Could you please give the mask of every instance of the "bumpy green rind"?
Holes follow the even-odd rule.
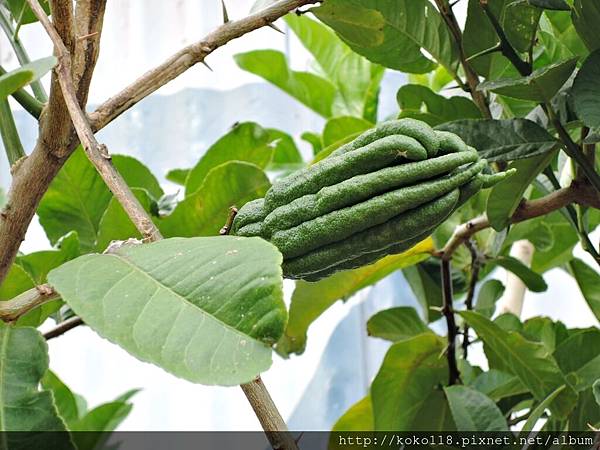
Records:
[[[472,148],[467,146],[465,142],[457,135],[453,133],[444,131],[440,131],[436,130],[435,132],[439,140],[440,144],[440,153],[446,153],[463,152],[467,151]]]
[[[237,213],[232,224],[232,232],[235,234],[240,229],[246,225],[263,220],[267,214],[264,208],[264,198],[259,198],[246,203]]]
[[[391,165],[403,160],[423,160],[427,158],[426,150],[419,142],[408,136],[393,135],[384,137],[372,143],[351,152],[334,157],[330,157],[297,172],[273,184],[265,197],[265,208],[269,212],[302,196],[318,192],[321,188],[339,183],[354,176],[372,172]]]
[[[353,206],[334,211],[303,223],[295,227],[273,233],[270,240],[281,251],[285,258],[292,258],[306,253],[322,246],[344,239],[358,232],[383,223],[398,215],[443,195],[455,189],[468,182],[474,176],[481,171],[486,164],[485,160],[481,160],[465,169],[459,170],[454,174],[449,175],[433,180],[402,188],[377,196]]]
[[[264,238],[269,238],[274,232],[290,228],[333,211],[355,204],[386,192],[446,174],[463,165],[477,161],[479,156],[475,151],[463,151],[421,161],[389,167],[367,174],[356,176],[334,185],[325,187],[315,194],[305,195],[275,209],[265,217],[262,230]]]
[[[392,120],[382,123],[375,128],[366,131],[351,142],[342,146],[333,152],[330,156],[337,156],[357,149],[384,137],[392,135],[403,135],[411,137],[419,142],[423,145],[427,152],[428,157],[432,157],[436,155],[440,146],[438,137],[435,131],[425,122],[410,118],[405,118],[397,120]]]
[[[283,266],[284,273],[290,278],[303,278],[309,274],[322,271],[327,268],[340,266],[349,261],[368,259],[367,254],[377,254],[375,260],[387,255],[399,252],[397,248],[407,249],[411,247],[414,239],[423,235],[427,235],[452,213],[459,199],[460,193],[459,188],[454,190],[426,204],[410,210],[382,224],[375,226],[353,235],[348,238],[319,248],[299,257],[285,260]],[[410,241],[408,247],[402,244]],[[415,243],[423,239],[419,238]]]
[[[250,237],[262,237],[262,228],[263,222],[258,221],[260,222],[250,223],[242,227],[238,230],[232,233],[239,236]]]

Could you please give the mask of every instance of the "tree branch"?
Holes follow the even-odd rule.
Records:
[[[33,309],[43,304],[56,299],[60,296],[50,285],[43,284],[24,292],[10,300],[6,301],[0,301],[0,320],[7,322],[11,322],[15,321]]]
[[[539,199],[528,201],[523,201],[519,206],[511,218],[511,223],[516,223],[544,215],[564,207],[572,203],[576,203],[594,207],[600,209],[600,197],[596,191],[588,185],[584,185],[573,183],[571,186],[555,191]],[[450,260],[455,250],[462,244],[476,233],[489,227],[490,223],[485,215],[481,215],[465,223],[458,226],[442,250],[436,254],[444,260]]]
[[[463,68],[471,96],[481,112],[484,118],[491,118],[491,114],[487,98],[483,92],[476,89],[479,84],[479,79],[469,62],[464,49],[462,32],[448,0],[434,0],[437,6],[458,47],[460,64]]]
[[[21,165],[19,172],[13,175],[13,181],[8,196],[8,201],[0,216],[0,285],[5,277],[15,257],[39,203],[46,190],[68,157],[78,145],[65,105],[62,101],[61,90],[57,83],[53,83],[49,103],[40,120],[40,137],[35,149]],[[162,64],[148,72],[131,85],[105,102],[90,118],[90,123],[94,131],[99,130],[127,109],[183,72],[229,41],[272,22],[299,6],[318,2],[320,0],[282,0],[261,11],[238,21],[230,21],[216,29],[199,42],[187,47],[174,55]],[[94,42],[99,42],[101,30],[101,20],[96,20],[98,29],[94,37]],[[60,20],[61,12],[53,10],[53,21]],[[77,92],[87,91],[87,87],[78,86]],[[85,85],[86,77],[81,77],[80,85]]]
[[[465,245],[469,249],[471,256],[471,275],[469,281],[469,285],[465,302],[465,306],[467,310],[472,310],[475,290],[479,277],[479,273],[483,258],[476,245],[471,239],[465,241]],[[463,359],[467,360],[468,354],[468,348],[470,344],[469,337],[469,326],[465,321],[463,329],[463,340],[462,344],[463,354]]]
[[[58,337],[75,328],[79,326],[84,324],[83,320],[79,317],[75,316],[68,319],[64,321],[59,323],[56,327],[50,330],[43,335],[46,340],[49,340]]]
[[[261,27],[267,26],[290,11],[304,5],[317,3],[322,0],[281,0],[264,9],[237,21],[228,21],[219,27],[199,41],[184,48],[173,55],[160,65],[148,71],[134,82],[99,106],[90,116],[91,127],[96,131],[101,129],[125,111],[146,97],[196,64],[201,62],[216,49],[235,39]]]
[[[443,259],[441,263],[442,293],[443,300],[442,313],[446,319],[447,329],[447,345],[446,354],[448,363],[449,377],[448,385],[453,385],[461,382],[460,377],[460,373],[457,365],[456,352],[456,344],[458,329],[455,319],[453,307],[452,279],[451,274],[451,260]]]

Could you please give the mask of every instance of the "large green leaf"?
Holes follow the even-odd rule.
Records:
[[[166,237],[179,236],[190,237],[216,235],[225,223],[229,214],[230,207],[235,206],[239,208],[249,201],[258,198],[263,197],[270,186],[270,182],[264,172],[257,166],[250,163],[238,161],[230,161],[213,168],[208,174],[199,189],[179,203],[173,212],[160,222],[160,228]]]
[[[417,264],[403,269],[403,274],[417,300],[421,306],[424,317],[427,322],[431,322],[439,318],[440,314],[437,308],[441,306],[442,298],[441,286],[438,279],[436,279],[424,264]]]
[[[589,389],[600,375],[600,330],[593,328],[577,332],[559,344],[554,351],[553,355],[562,371],[567,374],[574,373],[576,376],[577,382],[575,386],[578,391]]]
[[[600,321],[600,291],[598,287],[600,286],[600,276],[597,271],[578,258],[574,258],[569,264],[569,267],[580,288],[582,294],[590,309],[596,318],[596,319]]]
[[[482,83],[478,86],[479,90],[491,91],[503,95],[519,99],[541,102],[549,102],[570,77],[576,66],[577,58],[573,58],[568,60],[555,63],[545,67],[535,70],[530,76],[515,78],[508,78],[489,81]]]
[[[508,2],[505,7],[502,22],[507,38],[512,46],[519,52],[528,52],[535,42],[536,34],[542,11],[538,8],[529,4],[528,0],[514,0]]]
[[[273,148],[273,156],[267,168],[269,170],[295,170],[304,165],[303,158],[292,137],[288,134],[276,129],[267,129],[268,135],[269,143]]]
[[[598,23],[600,23],[600,4],[595,0],[574,0],[572,16],[573,24],[579,35],[589,50],[593,51],[600,48],[600,36],[598,32]]]
[[[43,337],[37,330],[27,327],[14,327],[0,322],[0,430],[3,434],[4,448],[35,448],[74,449],[69,436],[65,431],[65,425],[58,415],[51,392],[37,388],[48,367],[47,345]],[[61,431],[65,433],[42,433],[38,435],[13,433],[5,434],[12,431]]]
[[[51,370],[47,370],[41,381],[41,386],[48,391],[52,391],[57,410],[59,414],[66,424],[69,429],[73,430],[72,424],[76,423],[85,413],[88,408],[84,399],[71,391],[69,387]]]
[[[369,102],[373,89],[377,92],[383,72],[383,67],[375,66],[366,59],[353,51],[337,37],[335,33],[325,26],[305,16],[291,15],[284,17],[287,23],[309,52],[313,55],[321,70],[332,83],[336,86],[337,90],[333,106],[334,115],[349,115],[357,117],[368,117]]]
[[[562,385],[555,390],[550,394],[532,410],[521,430],[521,432],[531,432],[538,421],[549,407],[554,400],[566,387],[566,385]]]
[[[372,384],[371,391],[375,430],[413,431],[412,426],[421,408],[429,396],[447,377],[447,365],[443,353],[446,344],[442,338],[432,333],[427,333],[393,344],[388,351],[381,367]]]
[[[409,73],[425,73],[434,69],[436,65],[422,53],[421,48],[452,73],[456,72],[457,48],[440,14],[428,0],[330,0],[312,10],[317,17],[336,31],[341,38],[356,52],[383,66]]]
[[[375,126],[370,122],[360,118],[347,116],[333,118],[327,121],[323,130],[322,139],[323,147],[329,147],[340,142],[341,142],[350,136],[354,137],[363,132]]]
[[[332,116],[332,108],[337,89],[329,80],[311,73],[294,71],[289,68],[288,62],[283,53],[273,50],[257,50],[239,54],[233,57],[240,68],[263,78],[281,89],[325,118]]]
[[[600,127],[600,49],[594,52],[585,60],[574,81],[572,91],[574,107],[577,115],[584,123],[588,127],[593,128]]]
[[[37,17],[31,9],[27,3],[27,0],[5,0],[15,21],[21,24],[26,24],[33,23],[38,21]],[[43,9],[48,15],[51,13],[49,0],[42,0],[39,2]]]
[[[529,4],[530,4],[539,8],[554,10],[570,11],[570,7],[568,3],[564,0],[528,0]]]
[[[476,377],[469,386],[483,393],[496,402],[504,398],[522,394],[528,392],[519,379],[513,375],[505,372],[494,369],[490,369],[490,370],[483,372]]]
[[[455,385],[443,388],[445,393],[458,431],[479,432],[508,431],[508,427],[506,421],[501,412],[492,399],[477,390],[464,386]]]
[[[48,279],[71,307],[88,325],[102,336],[116,343],[141,360],[151,362],[173,374],[193,382],[208,384],[233,385],[248,382],[271,365],[271,350],[268,345],[276,341],[282,335],[287,313],[282,299],[281,254],[270,244],[262,239],[221,236],[207,238],[169,239],[150,244],[120,247],[115,253],[87,255],[67,263],[49,274]]]
[[[509,169],[516,169],[516,174],[509,178],[502,181],[493,187],[489,195],[486,207],[487,216],[491,226],[497,231],[500,231],[509,225],[511,217],[519,205],[524,194],[529,186],[540,172],[548,165],[555,156],[555,152],[550,152],[522,160],[515,161],[509,165]]]
[[[567,385],[567,389],[561,392],[551,405],[552,413],[562,418],[566,417],[574,406],[576,395],[573,389],[568,383],[553,357],[543,344],[532,342],[527,340],[517,332],[507,332],[488,319],[475,312],[469,311],[458,312],[475,331],[486,347],[486,352],[492,352],[495,358],[503,362],[503,370],[513,374],[526,386],[537,400],[541,401],[562,385]]]
[[[379,312],[370,318],[367,323],[367,329],[369,336],[377,337],[395,342],[408,339],[419,334],[426,333],[431,331],[421,319],[414,308],[410,307],[397,307],[385,310]]]
[[[76,231],[79,237],[82,251],[86,252],[94,249],[101,219],[112,197],[111,193],[96,170],[88,160],[82,149],[78,148],[72,155],[55,178],[43,198],[37,210],[40,221],[51,243],[55,244],[59,238],[72,231]],[[162,191],[155,178],[143,164],[133,158],[114,155],[112,161],[130,187],[139,187],[158,194]]]
[[[142,238],[141,234],[137,229],[117,199],[113,197],[106,208],[99,224],[96,245],[96,250],[100,252],[104,251],[108,246],[112,240],[125,240],[131,238]],[[150,212],[152,201],[146,189],[132,188],[132,192],[141,204],[145,211]]]
[[[234,126],[231,130],[212,145],[188,175],[186,181],[186,197],[195,193],[202,185],[210,171],[220,165],[230,161],[242,161],[251,163],[261,168],[266,168],[273,158],[274,149],[270,144],[269,132],[256,123],[246,122]]]
[[[460,119],[477,118],[481,118],[481,113],[475,104],[469,99],[465,97],[456,96],[448,98],[437,94],[427,87],[414,84],[408,84],[401,87],[397,93],[397,99],[400,109],[399,118],[409,117],[424,121],[432,126]]]
[[[286,356],[292,353],[303,353],[306,344],[307,330],[313,321],[338,300],[344,300],[360,290],[380,280],[394,271],[417,263],[428,257],[433,248],[432,239],[428,238],[407,251],[397,255],[390,255],[373,264],[357,269],[339,272],[325,279],[315,282],[298,281],[292,296],[289,314],[289,319],[284,335],[277,345],[276,350],[282,355]]]
[[[530,291],[535,292],[542,292],[546,291],[548,287],[542,276],[533,271],[518,259],[510,256],[502,256],[495,258],[492,262],[492,264],[500,266],[516,275],[516,276],[520,278]]]
[[[530,120],[522,119],[498,120],[485,119],[480,120],[466,119],[443,124],[435,128],[442,130],[450,131],[457,134],[469,145],[477,149],[482,157],[490,161],[507,161],[526,158],[547,153],[554,149],[558,141],[543,128]],[[510,180],[515,180],[513,175]]]
[[[576,30],[571,12],[555,11],[550,11],[546,10],[544,14],[550,25],[549,29],[556,40],[566,47],[570,51],[572,56],[586,56],[589,52]]]
[[[57,63],[56,57],[52,56],[34,61],[19,68],[0,76],[0,100],[4,99],[19,89],[40,78],[54,67]]]

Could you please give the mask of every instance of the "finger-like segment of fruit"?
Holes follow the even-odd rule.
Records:
[[[439,131],[435,131],[440,143],[440,153],[444,154],[458,152],[463,152],[467,151],[473,148],[467,146],[465,142],[457,135],[453,133],[444,131]]]
[[[252,223],[245,225],[236,231],[234,234],[239,236],[250,237],[262,237],[262,227],[263,223],[259,221],[259,222]]]
[[[234,234],[240,229],[249,224],[261,221],[264,219],[267,213],[264,208],[264,198],[259,198],[246,203],[237,213],[232,224],[232,231]]]
[[[287,278],[298,279],[302,279],[311,282],[315,282],[332,275],[337,272],[341,271],[354,269],[369,265],[374,263],[386,256],[401,253],[408,250],[429,236],[431,233],[431,230],[416,237],[394,245],[382,250],[369,253],[359,256],[353,259],[344,261],[339,264],[320,271],[297,277],[291,276]]]
[[[276,231],[287,229],[335,210],[350,206],[386,192],[446,174],[466,164],[477,161],[479,157],[477,152],[464,151],[459,153],[453,153],[421,161],[389,167],[367,174],[356,176],[334,185],[325,187],[315,194],[303,196],[275,209],[265,218],[263,226],[263,237],[268,238]]]
[[[383,223],[404,212],[436,199],[468,182],[474,176],[481,171],[486,164],[484,159],[464,169],[458,169],[455,174],[451,174],[437,179],[402,188],[377,196],[353,206],[334,211],[303,223],[295,227],[273,233],[270,240],[281,251],[285,258],[291,258],[305,254],[310,251],[328,244],[345,239],[353,234]]]
[[[482,188],[489,188],[509,177],[516,173],[516,168],[512,168],[504,172],[500,172],[492,174],[479,174],[478,176],[482,181]]]
[[[342,265],[346,268],[351,268],[353,264],[342,264],[346,262],[358,260],[360,264],[356,267],[366,264],[362,262],[368,259],[368,254],[372,254],[374,261],[389,254],[398,253],[398,248],[406,249],[414,245],[413,241],[418,238],[415,243],[423,239],[422,234],[426,236],[432,232],[434,228],[451,214],[457,203],[460,193],[459,189],[455,189],[450,192],[424,205],[419,206],[384,223],[355,234],[346,239],[321,247],[299,257],[285,260],[282,267],[285,275],[292,278],[303,278],[307,275],[332,267],[338,267]]]
[[[425,122],[410,118],[386,121],[372,129],[366,131],[351,142],[342,146],[333,152],[329,157],[334,157],[349,152],[353,151],[384,137],[394,135],[402,135],[411,137],[418,141],[423,145],[427,152],[428,157],[432,157],[437,154],[439,147],[439,140],[435,131]]]
[[[423,160],[427,158],[427,153],[424,147],[416,140],[407,136],[392,135],[384,137],[357,150],[335,157],[330,157],[295,173],[273,184],[265,198],[265,208],[269,212],[302,196],[318,192],[321,188],[339,183],[354,176],[372,172],[391,165],[403,160]]]

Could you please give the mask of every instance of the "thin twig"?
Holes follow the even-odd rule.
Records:
[[[99,144],[94,135],[86,116],[80,107],[71,73],[71,56],[57,31],[51,23],[37,0],[26,0],[55,45],[58,61],[56,69],[64,100],[69,111],[74,126],[78,136],[83,145],[86,154],[116,198],[121,204],[131,220],[146,241],[150,242],[158,240],[162,237],[159,230],[130,189],[120,174],[113,165],[106,146]]]
[[[236,215],[237,215],[238,210],[235,206],[231,206],[229,210],[229,214],[226,222],[224,226],[220,229],[219,234],[222,235],[227,235],[230,233],[232,225]]]
[[[472,310],[475,290],[479,277],[479,273],[483,259],[475,243],[470,238],[465,242],[465,246],[469,249],[471,256],[471,272],[469,281],[469,285],[465,301],[465,306],[467,310]],[[469,327],[466,321],[463,328],[463,339],[462,343],[463,357],[466,360],[468,356],[468,348],[471,342],[469,340]]]
[[[460,377],[460,373],[457,365],[456,352],[456,344],[458,329],[456,324],[453,306],[452,280],[451,273],[451,264],[450,260],[441,260],[442,291],[443,300],[442,313],[446,319],[447,329],[447,339],[448,343],[446,353],[448,362],[449,378],[448,385],[453,385],[461,382]]]
[[[521,203],[511,218],[511,223],[516,223],[544,215],[564,207],[572,203],[577,203],[600,208],[600,198],[597,193],[591,187],[584,185],[572,184],[571,186],[555,191],[541,198],[529,201],[525,201]],[[457,248],[476,233],[489,227],[490,223],[484,214],[458,226],[441,251],[437,252],[437,256],[447,260],[451,259],[454,252]]]
[[[0,320],[7,322],[14,322],[33,309],[55,299],[59,298],[59,295],[50,285],[44,284],[31,289],[20,294],[10,300],[0,302]]]
[[[79,326],[84,324],[83,320],[77,316],[76,317],[72,317],[64,321],[59,323],[56,327],[43,334],[44,338],[48,340],[58,337],[75,328]]]
[[[460,63],[464,71],[468,86],[468,91],[482,114],[484,118],[491,118],[491,113],[486,95],[477,89],[479,83],[479,79],[467,58],[463,42],[463,35],[451,5],[448,2],[448,0],[435,0],[436,5],[455,41],[458,48]]]

